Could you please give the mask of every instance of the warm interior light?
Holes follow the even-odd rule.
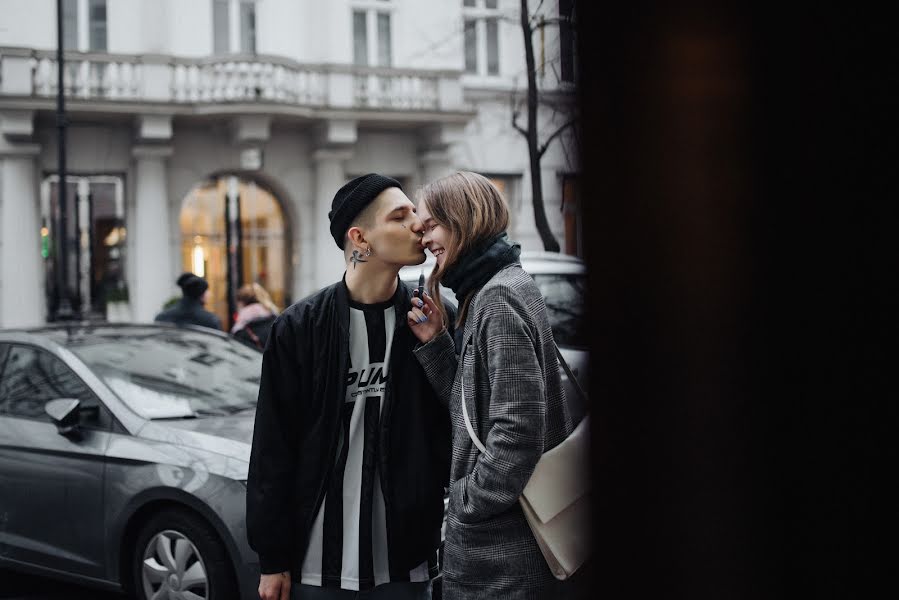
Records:
[[[104,239],[103,244],[111,248],[123,243],[124,243],[126,235],[126,228],[122,226],[111,228],[109,234]]]
[[[202,246],[198,244],[194,246],[192,256],[192,272],[199,277],[205,277],[204,260],[204,254]]]

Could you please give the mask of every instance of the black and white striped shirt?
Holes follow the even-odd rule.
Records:
[[[305,584],[354,590],[367,590],[379,584],[396,581],[423,582],[436,576],[436,556],[410,571],[398,572],[388,564],[388,540],[385,505],[380,482],[378,437],[380,418],[389,372],[389,358],[396,321],[396,314],[392,301],[377,304],[365,305],[350,301],[349,337],[350,361],[347,376],[347,391],[341,414],[341,429],[336,462],[325,497],[311,531],[309,545],[302,568],[301,582]]]

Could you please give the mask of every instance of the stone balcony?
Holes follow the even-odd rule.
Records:
[[[469,115],[471,110],[464,102],[459,72],[367,67],[330,64],[303,64],[283,57],[234,55],[196,59],[159,55],[121,55],[102,53],[66,52],[64,86],[67,99],[82,111],[128,112],[141,110],[146,105],[170,107],[176,113],[229,111],[241,104],[241,111],[255,105],[263,110],[312,116],[321,111],[396,113],[412,120]],[[45,109],[53,107],[57,92],[57,64],[55,51],[0,47],[0,108]]]

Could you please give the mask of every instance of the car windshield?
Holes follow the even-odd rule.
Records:
[[[260,380],[262,354],[234,341],[206,333],[185,329],[159,328],[96,329],[86,335],[69,340],[66,345],[104,381],[129,408],[148,420],[228,415],[255,408]]]
[[[586,349],[587,343],[583,321],[583,313],[585,285],[585,277],[581,274],[535,274],[533,277],[544,297],[555,342],[560,346],[573,348]]]

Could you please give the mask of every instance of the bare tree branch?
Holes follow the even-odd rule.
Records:
[[[512,114],[512,121],[511,123],[513,128],[521,134],[527,139],[528,137],[528,132],[517,123],[517,120],[520,113],[518,110],[514,110]]]
[[[538,156],[542,158],[552,141],[566,129],[571,126],[575,123],[576,119],[571,119],[560,127],[552,134],[549,137],[542,146],[538,149]]]
[[[539,16],[539,12],[545,0],[540,0],[538,5],[530,16],[528,22],[532,24],[532,28],[536,24],[538,16]]]
[[[517,123],[520,113],[519,102],[516,96],[516,90],[513,88],[510,92],[510,111],[512,116],[511,123],[514,129],[527,138],[528,132]]]

